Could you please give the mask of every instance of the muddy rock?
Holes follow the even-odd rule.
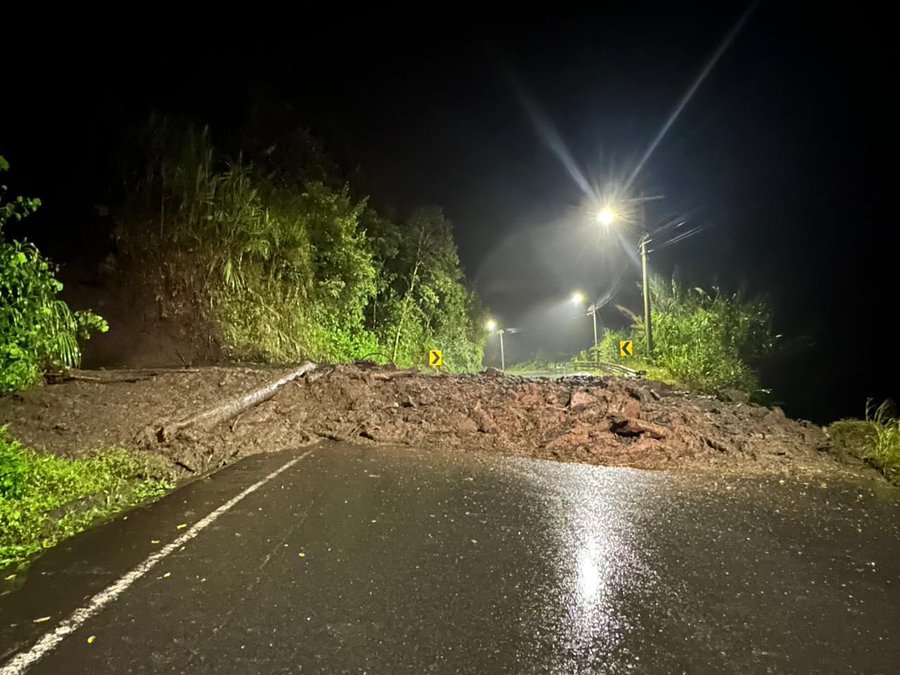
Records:
[[[492,433],[497,431],[498,426],[490,414],[483,409],[480,402],[478,402],[473,409],[471,415],[471,419],[475,421],[478,431],[485,433]]]
[[[597,399],[593,396],[585,391],[580,390],[572,392],[570,399],[567,406],[573,411],[579,411],[597,404]]]
[[[750,399],[749,395],[744,392],[734,389],[725,389],[718,392],[718,398],[723,401],[734,403],[749,404]]]

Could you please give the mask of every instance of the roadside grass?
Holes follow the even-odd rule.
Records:
[[[644,379],[661,382],[677,389],[689,389],[688,385],[680,381],[674,374],[664,367],[641,359],[634,359],[622,363],[632,369],[644,373]]]
[[[25,560],[31,556],[120,512],[158,497],[172,488],[169,473],[162,465],[123,449],[114,448],[96,452],[83,458],[66,459],[50,455],[43,455],[25,447],[10,437],[6,427],[0,427],[0,569]]]
[[[882,472],[890,482],[900,485],[900,420],[893,411],[893,406],[887,401],[875,408],[869,403],[866,412],[866,419],[862,420],[851,419],[834,422],[828,428],[828,432],[838,452],[846,452],[867,462]]]

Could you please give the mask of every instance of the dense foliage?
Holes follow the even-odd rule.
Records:
[[[141,261],[147,277],[158,280],[162,300],[195,308],[213,325],[231,359],[281,363],[300,360],[339,361],[366,358],[403,364],[425,365],[428,349],[443,349],[447,368],[458,371],[480,368],[484,338],[475,297],[465,286],[451,227],[439,209],[420,209],[399,223],[382,216],[336,177],[319,152],[293,137],[294,154],[305,161],[278,161],[276,170],[268,150],[255,162],[228,161],[213,149],[207,132],[156,120],[143,142],[144,154],[126,167],[127,203],[120,217],[125,224],[122,244],[132,259]]]
[[[673,280],[669,284],[656,279],[652,288],[653,359],[647,359],[643,318],[630,314],[633,322],[629,329],[621,331],[607,331],[598,346],[599,359],[609,362],[619,363],[619,341],[629,339],[635,342],[635,358],[625,365],[649,371],[652,376],[695,391],[711,393],[726,389],[738,390],[757,397],[761,392],[756,370],[764,359],[774,348],[768,308],[763,300],[746,298],[739,294],[710,293],[698,288],[685,288]]]
[[[159,495],[169,488],[165,470],[125,450],[110,450],[87,457],[73,460],[35,453],[9,437],[5,427],[0,427],[0,567],[24,558],[54,544],[61,539],[82,530],[96,520]]]
[[[40,200],[18,197],[11,201],[5,200],[6,186],[0,185],[0,294],[0,394],[26,388],[36,383],[45,372],[61,370],[77,366],[81,356],[79,340],[87,339],[93,331],[105,332],[108,327],[102,318],[90,312],[73,311],[57,297],[63,286],[56,277],[56,267],[41,255],[33,243],[4,240],[4,227],[10,220],[20,220],[40,207]],[[0,174],[9,168],[4,158],[0,155]]]

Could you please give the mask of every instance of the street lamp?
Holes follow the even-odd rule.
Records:
[[[594,353],[595,357],[599,362],[598,345],[598,339],[596,313],[596,303],[592,303],[587,309],[586,314],[592,317],[593,325],[594,345]],[[577,291],[572,294],[571,302],[576,305],[580,305],[585,301],[585,295]]]
[[[505,331],[502,329],[498,329],[498,323],[492,319],[486,322],[485,327],[490,333],[495,333],[499,336],[499,340],[501,356],[501,371],[505,371],[505,359],[503,337]]]
[[[599,223],[607,227],[608,227],[615,221],[616,217],[615,213],[609,206],[605,206],[597,212],[596,217]]]

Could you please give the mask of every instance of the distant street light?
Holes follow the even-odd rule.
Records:
[[[495,333],[499,336],[499,340],[501,357],[501,371],[505,371],[505,360],[503,336],[505,331],[502,329],[498,329],[498,323],[492,319],[486,322],[485,326],[489,333]]]
[[[593,327],[594,343],[593,343],[595,359],[599,361],[598,346],[598,336],[596,314],[596,303],[592,303],[587,309],[586,314],[592,316]],[[574,292],[571,301],[574,304],[579,305],[583,303],[586,297],[580,292]]]

